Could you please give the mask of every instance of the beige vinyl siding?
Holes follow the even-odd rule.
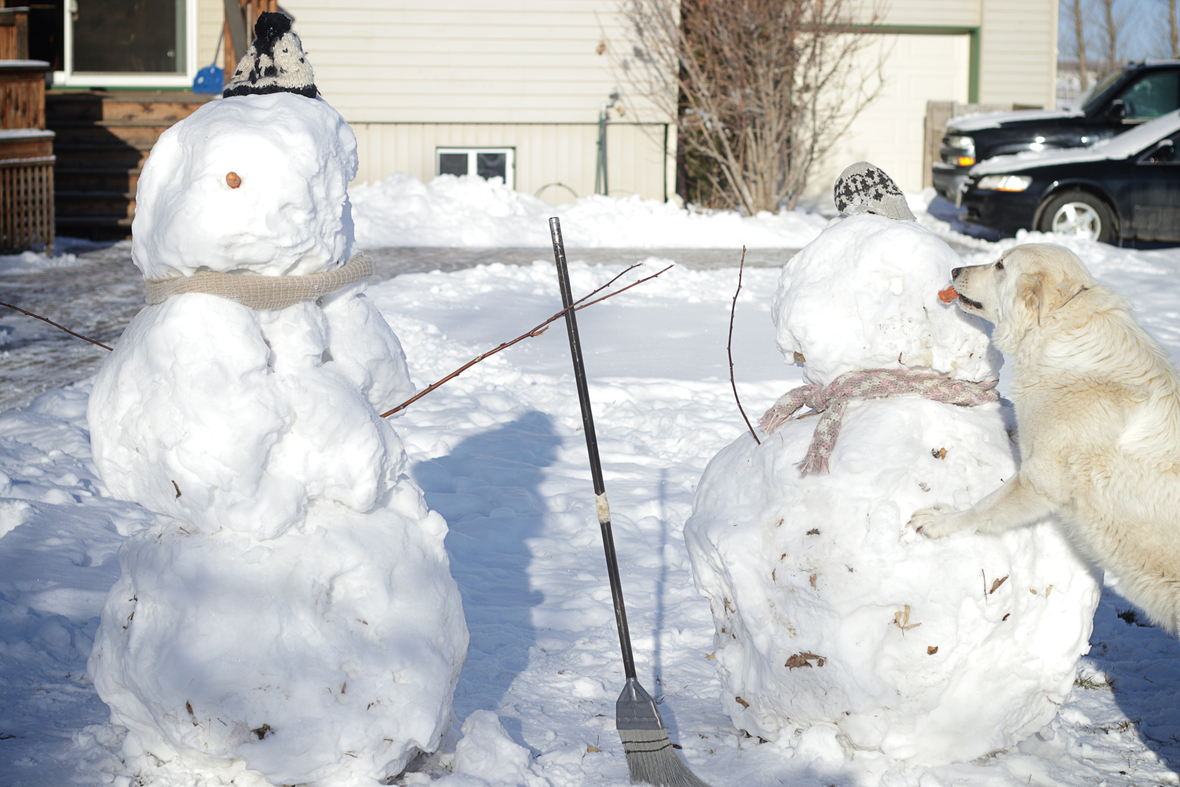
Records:
[[[879,22],[894,26],[978,27],[981,22],[981,7],[984,0],[897,0],[883,5],[884,18]],[[863,20],[873,7],[870,3],[863,6],[860,16]]]
[[[288,0],[283,5],[298,18],[296,26],[314,68],[321,92],[351,122],[480,123],[595,123],[600,103],[622,86],[611,65],[611,52],[597,53],[600,44],[619,45],[623,38],[614,3],[601,0],[518,0],[508,3],[449,0],[390,3],[379,0],[345,0],[330,5],[309,0]],[[667,120],[645,108],[641,121],[662,122]]]
[[[555,204],[594,194],[598,124],[449,124],[403,123],[392,124],[352,123],[357,138],[360,167],[356,182],[378,182],[394,172],[404,172],[428,183],[434,176],[435,152],[437,147],[510,147],[516,149],[515,190],[539,196]],[[609,124],[608,129],[608,181],[611,196],[622,197],[637,194],[645,198],[665,200],[665,184],[670,164],[664,152],[666,125]]]
[[[198,68],[203,68],[213,63],[214,56],[218,43],[218,39],[224,25],[224,3],[220,0],[188,0],[198,3],[198,29],[197,33],[198,49]],[[224,42],[223,47],[217,58],[216,65],[223,66],[224,54]]]
[[[513,147],[517,190],[555,200],[572,199],[571,192],[548,184],[563,183],[581,198],[593,192],[599,106],[613,90],[622,93],[626,115],[612,109],[608,144],[611,194],[662,199],[674,192],[674,134],[665,142],[664,125],[670,120],[627,92],[630,87],[615,66],[617,50],[625,50],[627,37],[613,0],[284,0],[313,66],[321,93],[355,128],[360,146],[360,181],[376,181],[402,171],[428,182],[434,175],[435,147]],[[891,47],[886,92],[820,166],[807,191],[827,192],[833,176],[851,162],[865,158],[885,168],[907,189],[920,189],[925,101],[968,101],[972,32],[979,45],[977,82],[980,102],[1053,106],[1055,91],[1057,0],[892,0],[884,9],[882,45]],[[221,0],[194,0],[200,9],[199,48],[201,66],[210,63],[223,20]]]
[[[1018,0],[985,0],[981,44],[980,103],[1018,103],[1054,108],[1056,92],[1056,61],[1057,3],[1040,0],[1033,2]]]

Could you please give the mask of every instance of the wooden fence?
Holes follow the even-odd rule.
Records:
[[[16,137],[10,133],[0,135],[0,251],[13,251],[36,244],[44,244],[46,255],[51,254],[54,237],[54,198],[53,169],[55,158],[52,154],[52,135],[42,132],[31,138]]]

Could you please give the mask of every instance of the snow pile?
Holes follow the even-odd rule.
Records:
[[[1015,469],[1015,448],[1006,432],[1011,413],[999,403],[965,408],[911,396],[849,403],[827,475],[801,477],[796,465],[808,450],[818,418],[797,418],[757,444],[746,434],[721,451],[705,469],[685,531],[697,587],[711,602],[723,705],[738,728],[825,759],[875,750],[912,765],[963,762],[1012,746],[1049,723],[1071,688],[1078,659],[1086,650],[1101,586],[1054,525],[1045,523],[996,537],[966,534],[935,543],[905,528],[912,511],[946,500],[965,508],[1000,485]],[[786,354],[803,353],[805,378],[821,384],[850,369],[920,366],[965,379],[994,380],[999,369],[980,324],[935,300],[958,256],[916,224],[857,216],[835,224],[785,267],[774,304],[780,345]]]
[[[152,772],[193,773],[228,783],[248,769],[273,784],[350,785],[396,775],[419,750],[434,751],[451,722],[451,699],[468,643],[461,603],[443,544],[447,526],[408,477],[403,443],[377,411],[413,392],[400,343],[358,284],[287,308],[254,311],[234,301],[202,293],[178,294],[137,314],[98,374],[87,409],[95,464],[112,495],[140,503],[158,515],[155,524],[130,536],[120,551],[121,574],[107,599],[88,667],[99,695],[111,708],[111,722],[128,729],[121,748],[129,770],[150,782]],[[280,93],[214,101],[169,131],[144,166],[132,257],[147,279],[206,269],[264,275],[313,273],[334,267],[353,247],[346,188],[356,169],[355,142],[340,116],[321,101]]]
[[[619,199],[596,195],[582,198],[570,204],[556,205],[506,187],[500,179],[485,180],[477,176],[439,176],[427,184],[401,172],[375,184],[360,184],[351,190],[358,242],[368,248],[395,246],[548,247],[551,242],[547,226],[548,217],[561,217],[564,237],[567,247],[646,248],[799,248],[815,238],[827,222],[821,215],[794,211],[743,217],[734,212],[693,212],[668,203],[632,197]]]

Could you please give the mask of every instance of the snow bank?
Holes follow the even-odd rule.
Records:
[[[367,248],[408,246],[473,247],[550,247],[547,218],[560,216],[567,247],[646,248],[799,248],[814,238],[828,221],[824,217],[799,211],[784,211],[776,215],[764,212],[752,217],[741,217],[735,212],[694,212],[654,200],[593,196],[581,198],[570,204],[557,205],[505,187],[500,179],[485,180],[477,176],[439,176],[427,184],[399,172],[378,183],[357,185],[351,190],[358,243]]]

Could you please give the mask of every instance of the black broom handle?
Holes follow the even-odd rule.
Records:
[[[552,217],[549,221],[561,294],[563,303],[576,384],[581,411],[596,501],[597,512],[602,536],[626,679],[636,679],[636,673],[611,526],[588,389],[573,303],[565,252],[558,217]]]

